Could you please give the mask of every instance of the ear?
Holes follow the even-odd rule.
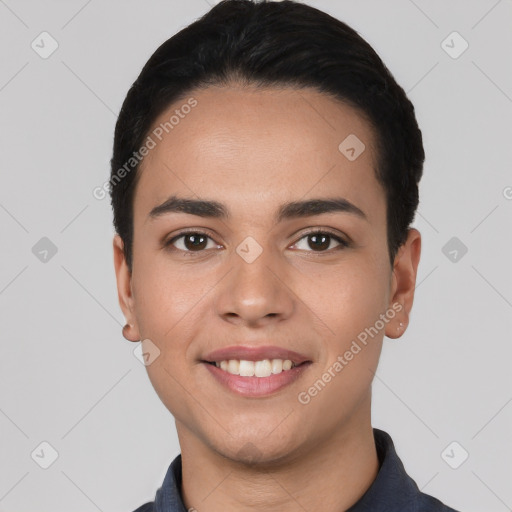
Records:
[[[124,242],[120,236],[116,234],[113,240],[114,263],[117,283],[118,297],[119,303],[128,324],[123,329],[123,336],[130,341],[140,341],[140,336],[135,316],[134,301],[131,285],[131,274],[126,261],[124,253]]]
[[[399,249],[395,258],[393,269],[389,307],[394,309],[397,313],[393,320],[386,325],[385,334],[387,337],[392,339],[399,338],[405,331],[409,322],[409,315],[412,308],[416,283],[417,270],[420,258],[421,250],[421,235],[419,231],[414,228],[410,228],[405,242]],[[400,303],[401,309],[397,308]]]

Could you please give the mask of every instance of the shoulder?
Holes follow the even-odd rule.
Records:
[[[376,503],[386,504],[381,510],[388,512],[406,511],[411,512],[459,512],[449,507],[433,496],[421,492],[416,483],[407,473],[403,464],[396,451],[392,438],[387,432],[374,428],[374,434],[380,463],[380,470],[374,483],[367,493],[367,497],[363,497],[362,503],[371,507],[367,510],[374,510]]]
[[[170,464],[167,470],[162,485],[157,489],[154,501],[148,502],[138,507],[134,512],[157,512],[164,511],[169,512],[173,511],[180,512],[186,512],[181,498],[180,489],[182,476],[181,469],[181,454],[178,454]]]
[[[432,496],[422,493],[418,499],[416,506],[414,510],[418,512],[459,512],[454,509],[446,505],[436,498]]]

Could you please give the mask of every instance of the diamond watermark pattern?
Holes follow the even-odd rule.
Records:
[[[42,263],[46,263],[51,260],[57,252],[57,247],[50,239],[46,237],[42,237],[32,248],[32,252]]]
[[[456,441],[452,441],[441,453],[441,458],[453,469],[457,469],[469,458],[469,454],[461,444]]]
[[[249,236],[242,241],[237,247],[236,251],[247,263],[251,263],[255,261],[259,257],[263,251],[263,249],[257,241],[253,238]]]
[[[453,59],[457,59],[468,49],[469,45],[467,41],[456,31],[452,31],[441,43],[441,48]]]
[[[51,444],[46,441],[42,441],[32,452],[31,457],[42,469],[46,469],[50,467],[57,459],[59,455],[57,451]]]
[[[46,59],[48,58],[58,49],[59,45],[57,41],[47,32],[43,31],[32,41],[31,46],[32,48],[41,58]]]
[[[261,451],[252,442],[248,442],[239,450],[237,454],[238,458],[243,460],[245,463],[252,464],[257,462],[261,459],[262,455]]]
[[[341,142],[338,148],[341,153],[350,161],[354,161],[364,152],[366,147],[364,143],[354,134],[350,134]]]
[[[154,362],[160,355],[160,350],[157,345],[153,343],[150,339],[144,339],[139,343],[133,351],[134,356],[145,366],[148,366]]]
[[[448,259],[454,263],[458,263],[468,251],[467,247],[458,237],[453,237],[442,247],[442,251]]]

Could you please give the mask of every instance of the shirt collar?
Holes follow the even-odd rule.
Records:
[[[379,512],[407,510],[409,512],[413,512],[417,510],[418,499],[428,496],[421,493],[413,479],[407,475],[403,464],[397,454],[391,437],[385,431],[373,428],[374,436],[379,463],[379,471],[376,478],[370,487],[357,503],[351,507],[346,512]],[[153,512],[187,512],[181,497],[182,469],[180,454],[173,461],[169,467],[162,486],[157,490]],[[435,508],[434,510],[452,510],[448,508]]]
[[[406,472],[403,464],[396,452],[393,441],[389,434],[384,431],[374,428],[373,431],[380,468],[376,478],[370,487],[357,503],[350,507],[346,512],[387,511],[407,510],[411,512],[416,510],[415,504],[421,494],[415,482]]]

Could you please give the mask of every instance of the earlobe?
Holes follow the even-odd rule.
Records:
[[[117,233],[113,240],[114,264],[116,276],[119,304],[126,319],[127,323],[123,328],[122,332],[125,339],[136,342],[140,340],[139,332],[135,318],[134,309],[135,304],[131,286],[131,274],[126,261],[124,253],[124,244],[122,239]]]
[[[386,327],[385,334],[388,338],[395,339],[401,337],[407,328],[410,312],[412,308],[416,283],[417,270],[420,258],[421,250],[421,234],[416,228],[410,228],[406,240],[397,253],[394,264],[391,291],[391,298],[390,307],[394,304],[400,304],[401,306],[395,317],[394,322],[389,322]]]
[[[140,335],[134,333],[133,325],[129,324],[125,324],[125,325],[122,330],[123,337],[127,340],[132,342],[136,342],[140,341]]]

